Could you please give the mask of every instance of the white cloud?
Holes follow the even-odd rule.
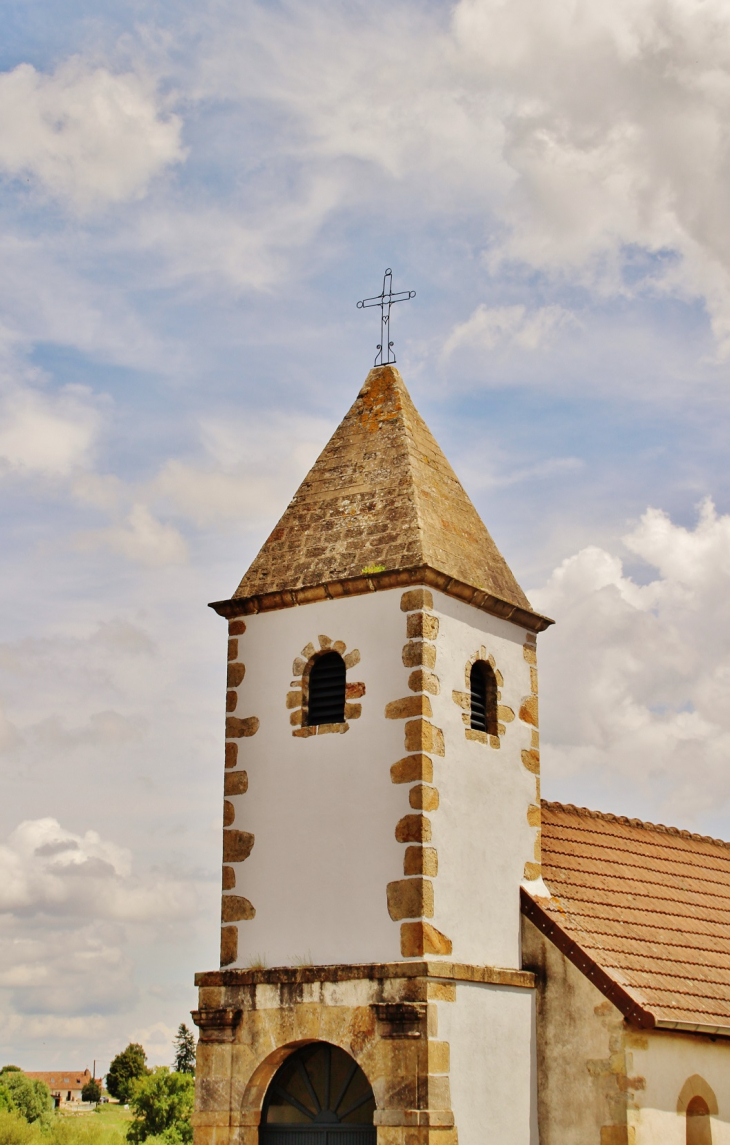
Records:
[[[66,197],[80,207],[125,201],[143,195],[150,181],[166,167],[185,157],[180,141],[181,122],[177,116],[165,114],[152,82],[136,73],[114,74],[104,67],[92,68],[78,56],[62,63],[51,76],[39,72],[28,62],[0,75],[0,169],[11,175],[30,174],[54,195]]]
[[[250,423],[233,417],[226,420],[205,419],[201,426],[201,438],[206,457],[202,464],[173,459],[168,460],[147,490],[150,499],[169,505],[176,513],[201,527],[230,520],[238,521],[244,528],[258,527],[264,522],[277,519],[331,434],[334,426],[325,420],[304,415],[269,414],[265,419],[261,417],[254,433]]]
[[[102,838],[92,829],[81,835],[66,830],[52,817],[23,821],[0,847],[0,911],[30,916],[42,913],[71,918],[88,918],[118,922],[159,922],[189,916],[194,908],[188,882],[178,882],[159,874],[138,878],[133,876],[131,852]]]
[[[276,121],[278,154],[294,171],[340,178],[331,184],[334,208],[376,209],[386,193],[390,215],[481,215],[488,263],[496,272],[506,259],[571,279],[602,293],[667,292],[680,298],[705,299],[721,349],[730,350],[730,229],[725,208],[730,174],[730,10],[724,0],[621,0],[606,6],[591,0],[546,0],[536,13],[532,0],[457,0],[449,25],[416,6],[385,11],[377,4],[366,17],[328,2],[303,8],[225,7],[224,29],[206,32],[199,95],[268,102]],[[646,256],[642,272],[629,279],[623,272],[638,247]],[[296,197],[294,177],[274,197],[276,207]]]
[[[154,517],[147,505],[138,502],[132,506],[125,522],[96,530],[89,530],[77,536],[77,545],[83,549],[106,548],[128,560],[151,566],[159,566],[188,563],[188,549],[185,539],[173,525],[161,522]]]
[[[0,401],[0,466],[22,472],[32,472],[55,477],[66,477],[74,470],[89,463],[101,421],[98,407],[94,404],[90,391],[85,387],[68,385],[54,395],[28,389],[13,389]]]
[[[543,589],[530,593],[534,606],[558,620],[557,627],[542,638],[540,648],[545,776],[563,798],[570,798],[571,780],[590,785],[602,800],[614,793],[625,807],[628,789],[644,800],[651,794],[653,811],[680,822],[726,808],[730,802],[730,776],[726,765],[730,752],[730,707],[726,701],[730,684],[730,516],[719,516],[709,500],[703,504],[694,530],[675,525],[665,513],[650,508],[623,542],[629,551],[657,572],[646,584],[625,574],[621,558],[598,547],[589,547],[562,562]]]
[[[491,308],[481,303],[465,322],[457,324],[445,340],[442,356],[447,357],[457,350],[464,348],[491,350],[500,345],[514,345],[526,350],[534,351],[542,347],[556,329],[575,321],[572,314],[559,306],[546,306],[530,311],[522,304]]]

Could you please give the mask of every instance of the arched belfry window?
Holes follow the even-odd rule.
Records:
[[[328,651],[313,662],[308,678],[307,725],[312,726],[323,724],[343,723],[345,719],[346,679],[346,668],[343,658],[338,652]]]
[[[691,1098],[686,1108],[686,1145],[712,1145],[712,1137],[710,1113],[707,1101],[701,1096],[697,1095]]]
[[[372,1089],[363,1071],[349,1054],[335,1046],[320,1042],[305,1046],[291,1054],[273,1077],[265,1098],[259,1135],[260,1145],[376,1145],[376,1130],[373,1123],[375,1103]]]
[[[472,666],[470,674],[470,727],[474,730],[484,732],[490,735],[498,735],[497,704],[497,683],[494,671],[488,662],[478,659]]]

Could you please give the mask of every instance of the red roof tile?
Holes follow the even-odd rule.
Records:
[[[713,1027],[730,1033],[730,844],[682,830],[555,803],[542,802],[542,871],[551,899],[523,897],[525,913],[591,977],[627,1013],[642,1024],[686,1028]]]

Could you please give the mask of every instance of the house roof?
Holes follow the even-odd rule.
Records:
[[[88,1068],[84,1071],[72,1070],[61,1070],[37,1072],[31,1071],[23,1071],[24,1075],[33,1080],[39,1080],[45,1082],[51,1089],[58,1088],[76,1089],[81,1088],[91,1079],[91,1073]]]
[[[527,599],[423,419],[418,414],[397,368],[385,366],[371,369],[355,401],[297,491],[291,503],[247,571],[231,601],[212,605],[225,615],[233,614],[229,605],[254,600],[253,606],[232,611],[256,611],[268,607],[283,607],[319,597],[301,593],[313,586],[340,586],[328,595],[342,595],[390,587],[395,583],[429,583],[497,613],[539,629],[552,622],[533,612]]]
[[[542,876],[552,896],[549,900],[523,894],[523,910],[626,1014],[641,1025],[730,1034],[730,843],[686,831],[566,805],[542,802]]]

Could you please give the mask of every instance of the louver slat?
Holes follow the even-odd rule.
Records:
[[[333,652],[324,654],[313,666],[309,678],[308,726],[323,724],[344,722],[344,715],[346,684],[346,670],[343,658],[338,654]]]

